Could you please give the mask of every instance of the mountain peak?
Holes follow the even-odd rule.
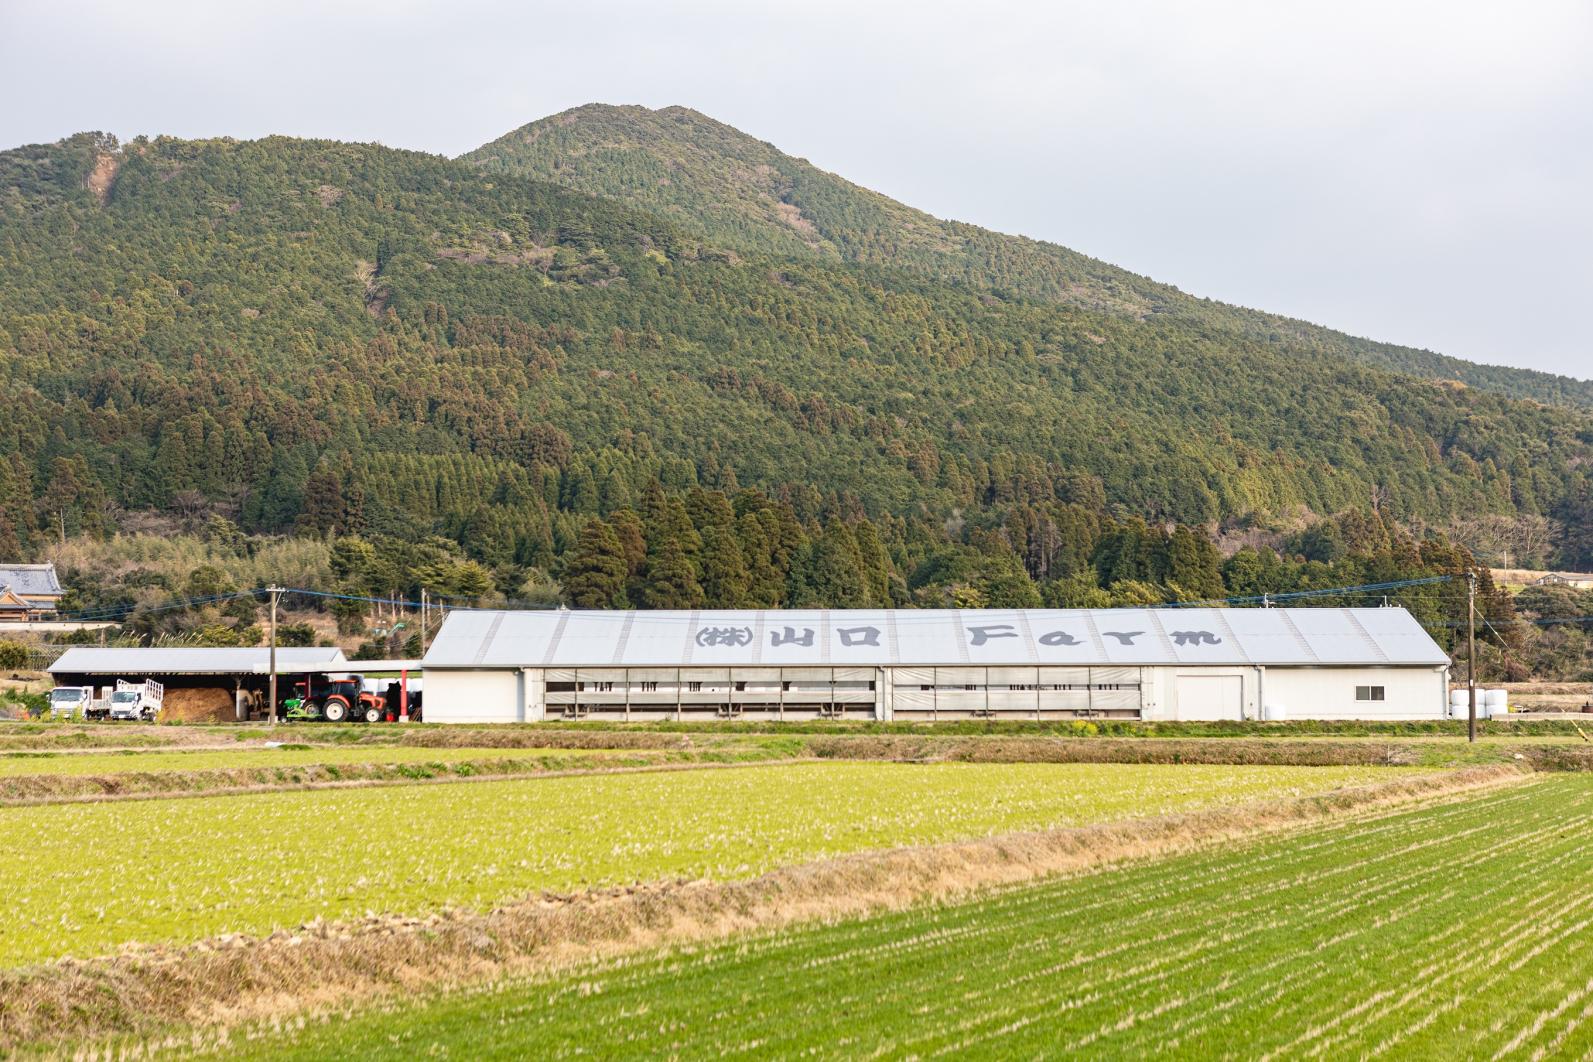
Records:
[[[935,217],[850,182],[723,122],[679,104],[661,108],[593,103],[533,122],[461,157],[463,161],[492,172],[522,175],[639,206],[720,247],[744,253],[823,259],[916,274],[934,282],[984,290],[994,296],[1051,302],[1136,319],[1169,315],[1242,333],[1262,345],[1285,343],[1380,367],[1554,403],[1593,406],[1593,383],[1526,370],[1479,365],[1427,351],[1373,342],[1293,319],[1203,299],[1056,244]]]

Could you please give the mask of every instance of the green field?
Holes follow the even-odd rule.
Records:
[[[127,941],[182,942],[224,932],[253,932],[373,911],[417,913],[449,904],[482,907],[538,889],[559,889],[678,876],[746,877],[774,866],[860,850],[1197,809],[1221,803],[1313,793],[1412,772],[1372,767],[1253,767],[1184,765],[815,763],[635,774],[577,776],[453,785],[331,790],[0,809],[0,894],[9,898],[0,916],[0,966],[106,952]]]
[[[560,758],[611,755],[607,750],[550,750],[503,748],[435,748],[387,746],[383,747],[303,747],[273,748],[243,747],[221,750],[108,752],[44,754],[0,754],[0,778],[41,775],[105,775],[136,772],[188,771],[356,764],[442,763],[511,758],[523,760],[542,755],[556,755]]]
[[[944,1054],[987,1057],[1245,1057],[1588,1058],[1593,1038],[1593,776],[1559,775],[1454,803],[1343,822],[1287,836],[999,893],[972,901],[580,969],[570,975],[374,1011],[230,1046],[246,1055],[276,1058],[457,1056],[474,1058],[621,1057],[928,1057]]]

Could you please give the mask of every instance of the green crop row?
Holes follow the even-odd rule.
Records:
[[[1292,835],[984,896],[976,900],[581,968],[562,976],[390,1007],[228,1045],[243,1057],[702,1058],[732,1054],[755,1057],[1211,1057],[1586,1058],[1593,1049],[1593,851],[1585,826],[1593,817],[1593,776],[1560,775],[1468,800],[1333,824]]]
[[[0,966],[103,953],[127,942],[182,942],[226,932],[260,932],[368,912],[419,913],[450,905],[484,908],[528,892],[687,876],[726,879],[752,876],[774,866],[861,850],[1191,810],[1223,803],[1306,794],[1393,776],[1390,768],[1154,765],[813,763],[618,775],[592,775],[495,782],[0,809],[0,891],[9,901],[0,912]]]

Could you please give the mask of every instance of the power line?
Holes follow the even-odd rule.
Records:
[[[160,605],[133,604],[122,606],[110,606],[57,615],[58,620],[76,622],[91,622],[124,618],[135,613],[147,614],[164,612],[239,599],[257,597],[264,590],[248,590],[175,601]]]
[[[1195,608],[1268,604],[1286,601],[1378,593],[1412,587],[1445,583],[1454,579],[1449,575],[1254,595],[1244,595],[1188,601],[1171,600],[1148,605],[1118,606],[1126,610],[1153,608]],[[258,598],[268,592],[264,587],[147,606],[138,604],[86,610],[61,616],[62,620],[88,622],[122,620],[135,613],[145,615],[191,608],[245,598]],[[319,590],[302,587],[282,588],[281,592],[330,601],[346,601],[418,610],[424,602],[400,597],[383,597]],[[509,600],[498,606],[462,605],[450,606],[455,611],[493,611],[527,602]],[[932,612],[945,610],[896,609],[898,622],[939,622],[927,615],[920,620],[910,616],[914,612]],[[1571,623],[1589,620],[1593,617],[1536,621],[1543,623]],[[443,600],[462,601],[475,600],[461,595],[449,595]],[[648,610],[633,610],[637,619],[648,620]],[[560,611],[539,604],[528,611]],[[578,610],[572,610],[601,616],[609,610]],[[777,611],[835,611],[828,609],[781,609]],[[748,611],[729,609],[704,611]],[[1432,626],[1449,626],[1454,624],[1428,624]]]
[[[1190,602],[1168,602],[1164,604],[1144,607],[1206,607],[1215,605],[1258,604],[1325,596],[1345,596],[1357,593],[1374,593],[1414,586],[1433,585],[1451,581],[1455,577],[1450,575],[1437,576],[1340,587],[1208,599]]]

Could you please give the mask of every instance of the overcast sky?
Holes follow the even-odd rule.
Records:
[[[1593,298],[1593,4],[1585,0],[1244,2],[1238,0],[1011,3],[923,0],[805,0],[801,3],[540,0],[0,0],[0,147],[56,139],[76,131],[251,137],[274,133],[362,140],[455,155],[536,118],[590,101],[691,106],[860,183],[933,213],[1058,242],[1202,295],[1290,314],[1360,334],[1471,358],[1593,377],[1586,313]]]

